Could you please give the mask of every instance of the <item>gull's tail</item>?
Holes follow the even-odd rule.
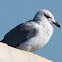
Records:
[[[4,40],[4,39],[0,41],[1,42],[5,41]]]
[[[2,42],[1,40],[0,42]]]

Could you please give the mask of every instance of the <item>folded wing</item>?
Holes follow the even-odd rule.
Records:
[[[33,26],[29,25],[26,24],[28,23],[23,23],[19,25],[14,28],[7,33],[4,37],[3,43],[5,43],[9,45],[10,46],[14,47],[18,47],[21,43],[25,42],[31,38],[34,37],[37,31],[36,30]]]

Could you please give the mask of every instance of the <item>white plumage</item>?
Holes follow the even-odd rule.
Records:
[[[61,25],[56,22],[53,15],[52,15],[50,11],[46,10],[41,10],[37,12],[33,20],[29,21],[19,25],[13,29],[5,35],[4,40],[1,41],[5,43],[6,43],[10,46],[15,47],[19,49],[32,52],[37,50],[41,48],[48,42],[51,37],[53,33],[53,28],[51,24],[55,24],[56,26],[61,27]]]
[[[37,28],[35,29],[39,31],[37,32],[35,37],[31,38],[25,42],[19,45],[21,46],[17,47],[17,48],[28,51],[32,52],[37,50],[41,48],[47,43],[51,36],[53,32],[53,28],[50,24],[49,21],[48,23],[46,19],[44,19],[46,24],[43,24],[44,22],[43,23],[42,21],[42,25],[40,21],[39,24],[35,22],[31,22],[31,23],[29,21],[28,25],[30,23],[30,27],[31,25],[32,24],[34,28]]]

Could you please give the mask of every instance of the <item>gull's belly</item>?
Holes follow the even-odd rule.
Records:
[[[32,50],[35,51],[41,48],[48,42],[52,35],[53,31],[53,29],[52,28],[48,29],[50,28],[46,29],[44,29],[43,27],[43,30],[41,26],[38,30],[38,32],[36,36],[32,38],[31,43],[32,43],[32,47],[31,52]]]
[[[32,52],[37,50],[43,47],[49,40],[53,32],[53,30],[51,29],[45,29],[40,26],[41,27],[37,26],[39,27],[35,29],[39,30],[38,31],[36,35],[30,39],[20,45],[18,48],[24,50]]]

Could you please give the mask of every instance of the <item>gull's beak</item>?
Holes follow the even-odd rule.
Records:
[[[61,28],[61,25],[57,22],[53,22],[53,25],[54,23],[57,27]]]

